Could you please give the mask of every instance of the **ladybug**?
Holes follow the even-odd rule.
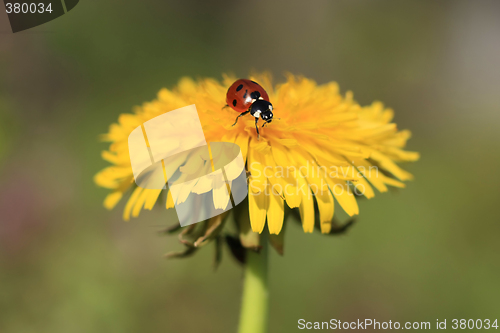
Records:
[[[246,79],[239,79],[232,84],[227,91],[226,100],[227,106],[230,106],[234,110],[241,113],[241,114],[237,116],[233,127],[237,122],[240,117],[250,113],[255,119],[255,124],[258,138],[260,138],[258,127],[258,121],[260,117],[264,121],[265,121],[262,127],[266,124],[272,122],[273,116],[273,106],[269,101],[269,97],[266,91],[256,82]]]

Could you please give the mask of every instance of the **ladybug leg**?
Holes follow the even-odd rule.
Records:
[[[246,111],[237,116],[235,122],[232,126],[235,126],[239,118],[240,117],[245,115],[249,113],[251,111],[247,110],[249,111]]]
[[[260,135],[258,127],[258,122],[259,118],[256,118],[255,120],[255,124],[257,135],[258,140],[260,140]]]

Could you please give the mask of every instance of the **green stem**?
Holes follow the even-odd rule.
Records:
[[[247,249],[245,268],[245,280],[243,290],[242,303],[238,333],[264,333],[268,332],[268,312],[269,306],[268,279],[267,275],[268,267],[268,245],[267,236],[263,233],[261,236],[261,245],[263,246],[259,254]]]

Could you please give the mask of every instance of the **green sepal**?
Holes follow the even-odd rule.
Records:
[[[175,251],[165,254],[165,257],[169,259],[176,258],[183,258],[188,257],[194,254],[197,250],[197,248],[193,247],[185,247],[187,248],[183,251]]]
[[[228,213],[224,213],[214,217],[202,223],[204,223],[203,233],[202,236],[198,237],[194,244],[195,247],[200,247],[206,244],[211,240],[217,237],[220,233],[225,223],[225,218]]]
[[[217,270],[222,260],[222,253],[223,245],[224,241],[222,236],[220,234],[214,239],[215,247],[215,252],[214,261],[213,266],[214,264],[214,270]]]
[[[342,234],[346,233],[351,226],[356,222],[356,218],[354,217],[347,221],[342,224],[335,219],[332,220],[331,225],[331,231],[326,235],[335,235]]]
[[[176,232],[182,229],[182,228],[179,222],[178,224],[175,224],[159,231],[159,233],[166,234],[171,234]]]
[[[229,248],[231,253],[236,260],[241,264],[245,264],[246,260],[246,250],[242,245],[239,237],[235,237],[231,235],[225,235],[225,240]]]

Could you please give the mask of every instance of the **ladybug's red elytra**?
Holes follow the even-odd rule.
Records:
[[[234,110],[241,113],[237,118],[233,126],[235,125],[240,117],[249,113],[256,118],[255,121],[256,130],[259,138],[260,136],[257,124],[260,117],[266,122],[262,126],[272,121],[273,117],[273,112],[272,114],[273,107],[269,100],[269,97],[266,91],[256,82],[246,79],[239,79],[232,84],[227,91],[226,100],[227,106],[230,106]]]

